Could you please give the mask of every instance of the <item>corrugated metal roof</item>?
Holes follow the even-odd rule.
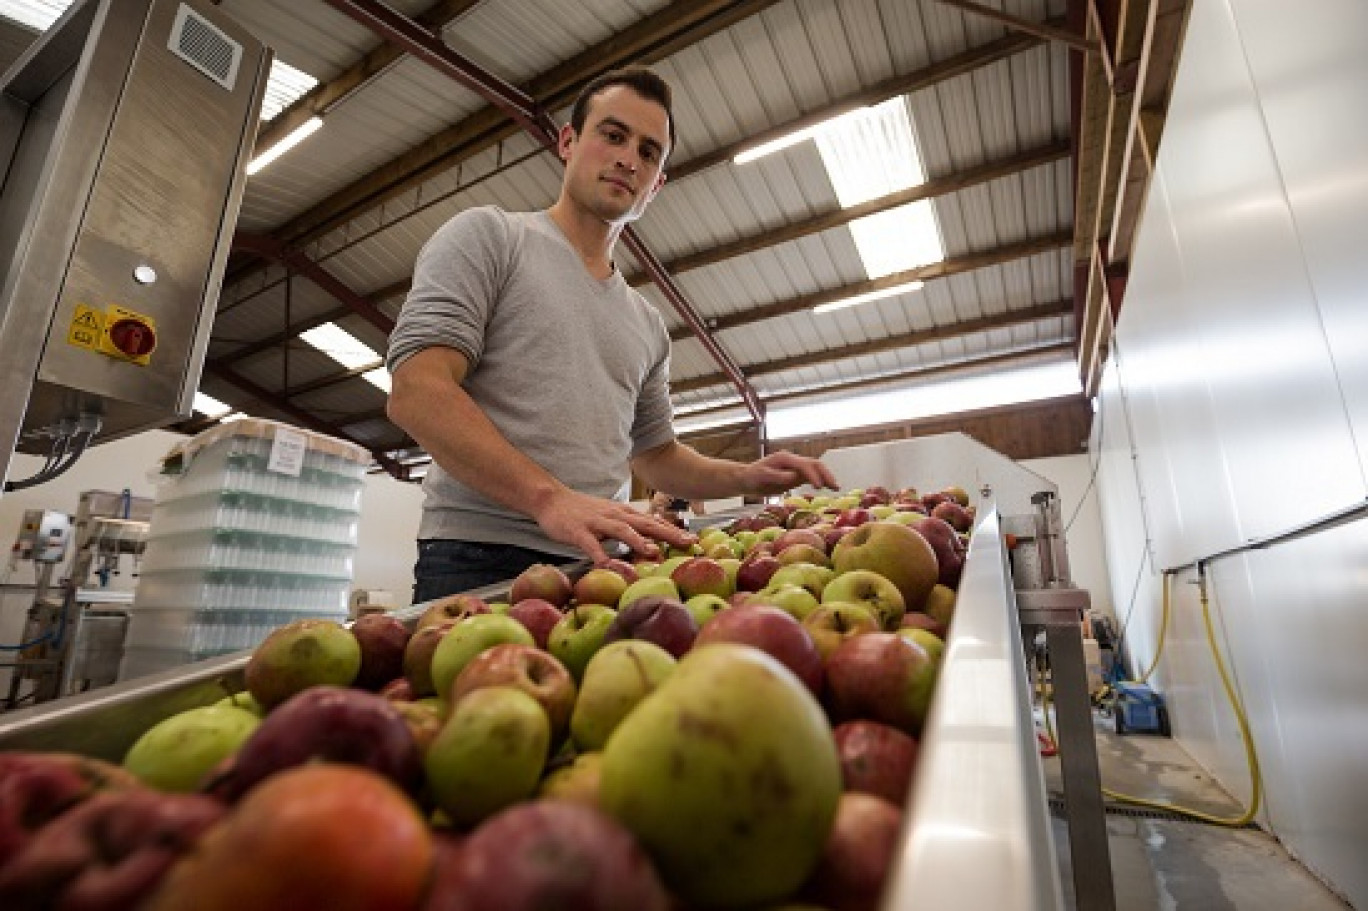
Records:
[[[675,88],[680,143],[671,161],[684,161],[824,107],[852,93],[1008,34],[1000,24],[929,0],[785,0],[655,65]],[[484,105],[476,96],[418,62],[406,59],[340,106],[325,130],[251,181],[240,228],[267,231]],[[820,316],[798,313],[717,333],[719,341],[744,368],[1068,299],[1072,293],[1070,252],[1062,249],[929,282],[923,290]],[[364,294],[405,281],[421,246],[446,219],[469,206],[493,204],[517,211],[545,207],[556,198],[561,166],[521,135],[320,237],[305,250],[346,285]],[[1067,49],[1043,44],[907,97],[925,170],[932,179],[1040,147],[1068,136]],[[724,164],[666,185],[637,228],[662,261],[696,253],[839,208],[816,147],[807,142],[746,166]],[[661,2],[609,0],[567,5],[551,0],[483,0],[446,30],[448,43],[511,82],[524,82],[669,4]],[[848,228],[840,227],[679,274],[676,281],[704,317],[725,316],[866,279]],[[949,257],[1059,232],[1073,222],[1070,163],[1062,160],[939,198],[933,204]],[[226,0],[223,7],[275,42],[285,60],[324,79],[345,68],[378,41],[350,20],[317,2],[287,6],[261,0]],[[760,376],[754,384],[769,393],[1070,338],[1072,319],[1057,319]],[[226,291],[215,335],[239,337],[280,331],[283,291],[256,284]],[[675,382],[718,373],[717,365],[696,341],[676,343],[671,374]],[[1005,11],[1037,21],[1064,13],[1065,0],[1004,0]],[[336,309],[335,300],[295,287],[294,318]],[[321,408],[345,405],[354,380],[300,398]],[[383,345],[379,332],[357,317],[340,321],[370,345]],[[722,386],[676,396],[680,406],[731,394]],[[682,323],[653,286],[641,290],[674,327]],[[249,366],[264,378],[280,367],[264,355]],[[429,4],[422,0],[398,4],[411,15]],[[380,305],[394,314],[400,297]]]

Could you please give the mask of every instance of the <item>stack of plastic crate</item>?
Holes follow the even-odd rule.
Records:
[[[276,627],[303,618],[346,619],[356,544],[364,471],[371,458],[364,449],[346,442],[267,420],[244,419],[215,427],[176,448],[165,461],[125,641],[119,679],[128,679],[256,646]]]

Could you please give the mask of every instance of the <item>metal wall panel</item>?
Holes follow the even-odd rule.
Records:
[[[1114,602],[1125,617],[1135,591],[1135,614],[1127,626],[1130,658],[1144,667],[1152,656],[1159,619],[1160,581],[1141,559],[1147,534],[1153,540],[1159,567],[1181,562],[1365,501],[1363,444],[1365,328],[1361,242],[1368,202],[1368,129],[1347,113],[1368,106],[1368,70],[1352,47],[1368,26],[1368,11],[1349,3],[1286,6],[1254,0],[1215,0],[1193,6],[1160,157],[1137,242],[1126,303],[1101,397],[1101,484]],[[1264,819],[1291,851],[1357,906],[1368,904],[1368,765],[1368,713],[1361,695],[1368,687],[1368,618],[1361,609],[1368,594],[1368,525],[1361,521],[1210,565],[1210,593],[1218,637],[1235,676],[1261,756],[1267,799]],[[1170,700],[1175,737],[1232,792],[1247,799],[1250,785],[1240,739],[1211,660],[1194,588],[1179,583],[1164,661],[1154,681]]]

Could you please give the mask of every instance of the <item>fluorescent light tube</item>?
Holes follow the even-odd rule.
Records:
[[[293,148],[322,127],[323,123],[322,119],[316,116],[306,121],[295,130],[249,163],[246,169],[247,175],[254,175]]]
[[[233,411],[232,407],[204,393],[197,391],[194,396],[193,409],[209,418],[215,419],[223,417]]]
[[[802,128],[751,148],[742,151],[733,157],[733,163],[738,165],[749,163],[816,136],[841,123],[847,118],[858,116],[868,108],[863,107],[836,116],[807,127]]]
[[[924,286],[924,282],[917,280],[886,288],[867,292],[816,306],[812,312],[816,314],[826,313],[889,297],[913,291],[921,290]]]

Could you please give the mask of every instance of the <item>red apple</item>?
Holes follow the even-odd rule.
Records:
[[[932,517],[944,520],[958,532],[966,533],[970,531],[972,526],[972,518],[968,510],[956,502],[944,502],[937,505],[931,512]]]
[[[603,812],[580,803],[563,800],[545,799],[508,808],[485,822],[454,852],[454,869],[441,871],[423,911],[538,911],[551,908],[593,911],[667,911],[672,904],[650,861],[632,835],[621,824]]]
[[[352,909],[407,909],[419,907],[434,865],[431,838],[427,824],[410,797],[379,776],[352,766],[322,763],[290,769],[266,780],[200,841],[194,853],[173,868],[156,891],[139,908],[148,911],[297,911],[304,908]]]
[[[378,692],[381,697],[393,702],[412,702],[418,698],[414,693],[412,685],[406,677],[399,677],[382,686]]]
[[[762,589],[767,585],[774,574],[782,565],[776,558],[768,554],[761,554],[749,558],[743,561],[737,572],[736,583],[738,590],[748,592],[756,592]]]
[[[803,543],[798,543],[790,545],[781,552],[777,552],[777,559],[781,565],[786,566],[798,564],[808,564],[825,567],[829,567],[830,563],[824,547]]]
[[[403,668],[403,658],[410,635],[404,624],[396,618],[382,613],[364,615],[352,625],[351,630],[361,648],[361,667],[353,684],[359,688],[375,691],[402,674]]]
[[[547,601],[558,607],[564,607],[569,601],[573,592],[573,586],[564,572],[557,567],[546,564],[534,564],[515,577],[510,590],[509,597],[510,602],[515,603],[530,598],[539,598]]]
[[[531,646],[515,644],[502,644],[483,651],[470,661],[457,678],[452,691],[451,704],[456,707],[464,696],[477,689],[500,686],[518,689],[535,699],[544,709],[550,722],[553,744],[558,743],[568,728],[576,697],[577,690],[571,673],[551,654]]]
[[[886,799],[898,807],[906,807],[914,773],[918,751],[918,742],[906,733],[890,726],[871,721],[857,720],[836,726],[834,734],[841,763],[845,791],[858,791]]]
[[[847,527],[837,527],[833,525],[823,525],[816,528],[822,536],[827,553],[830,555],[837,544],[853,530]]]
[[[938,665],[922,647],[894,633],[879,632],[851,637],[843,642],[826,662],[828,704],[836,722],[860,719],[880,721],[912,734],[919,732],[928,710]]]
[[[160,793],[149,788],[97,794],[38,829],[22,850],[0,867],[0,903],[7,909],[71,908],[130,909],[139,907],[180,857],[193,854],[194,846],[226,813],[222,803],[202,795]]]
[[[865,508],[857,507],[841,511],[835,521],[836,527],[859,527],[871,521],[873,515]]]
[[[920,611],[913,611],[904,615],[900,623],[900,629],[921,629],[926,630],[943,639],[946,637],[947,627],[939,621],[927,614]]]
[[[942,494],[949,497],[955,502],[964,507],[969,507],[969,496],[966,490],[959,486],[948,486],[941,491]]]
[[[411,685],[414,699],[436,694],[431,673],[433,655],[444,637],[459,621],[448,620],[416,631],[408,642],[403,660],[404,674]]]
[[[550,602],[537,598],[530,598],[518,602],[509,609],[507,616],[517,621],[526,628],[539,648],[545,649],[551,630],[564,618],[561,610]]]
[[[672,573],[670,577],[676,586],[681,598],[686,600],[698,595],[707,594],[725,598],[733,593],[733,584],[725,568],[718,560],[707,557],[697,557],[681,563]]]
[[[696,646],[720,642],[727,642],[752,646],[768,653],[789,669],[820,699],[822,689],[822,659],[811,636],[797,620],[780,608],[762,605],[748,605],[723,611],[713,618],[700,632],[696,641]]]
[[[856,569],[872,570],[892,582],[901,592],[906,610],[920,610],[938,577],[939,569],[936,553],[926,539],[910,528],[893,522],[873,522],[859,527],[840,542],[833,551],[832,564],[838,575]]]
[[[952,526],[943,520],[935,517],[929,517],[910,526],[915,532],[919,534],[929,543],[937,558],[938,573],[936,581],[952,589],[957,589],[965,555],[965,547]],[[920,603],[914,606],[919,610],[924,604]],[[915,607],[909,602],[909,608]]]
[[[825,554],[826,550],[825,540],[820,533],[806,528],[788,530],[774,541],[775,553],[781,555],[787,548],[799,544],[809,545],[820,550]]]
[[[902,820],[901,810],[881,798],[861,793],[845,793],[841,797],[834,823],[821,857],[810,881],[810,888],[815,898],[835,911],[875,911],[897,852]]]
[[[603,642],[608,643],[625,639],[637,639],[651,642],[658,645],[677,658],[681,656],[691,648],[698,633],[697,623],[685,605],[674,599],[653,595],[639,598],[619,611],[608,628]]]

